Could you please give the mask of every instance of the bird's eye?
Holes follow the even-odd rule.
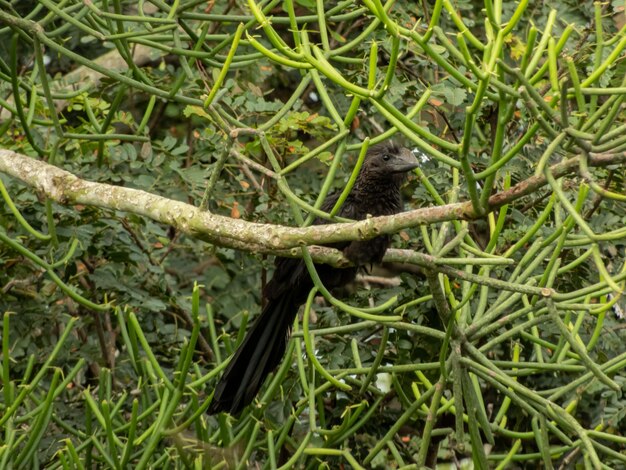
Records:
[[[386,154],[385,153],[382,157],[383,160],[386,161],[390,160],[391,156],[390,158],[390,155]]]

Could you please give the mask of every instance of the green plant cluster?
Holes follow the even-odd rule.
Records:
[[[622,295],[626,279],[626,112],[626,33],[623,4],[564,1],[551,6],[530,2],[337,0],[204,1],[40,0],[33,2],[0,0],[0,307],[1,314],[0,468],[340,468],[452,468],[458,463],[476,468],[624,468],[626,460],[626,358]],[[38,174],[25,175],[2,163],[9,154],[58,166],[87,181],[146,191],[238,220],[305,228],[317,217],[345,223],[319,207],[332,190],[348,192],[368,146],[390,137],[428,156],[403,189],[409,214],[394,218],[394,245],[380,271],[371,272],[339,298],[318,282],[313,262],[317,255],[303,246],[292,250],[304,259],[316,284],[294,329],[285,360],[241,417],[206,416],[214,383],[259,308],[261,287],[271,274],[271,264],[253,233],[234,251],[216,238],[188,237],[183,214],[173,214],[179,225],[170,228],[143,214],[117,210],[116,204],[85,205],[55,198]]]

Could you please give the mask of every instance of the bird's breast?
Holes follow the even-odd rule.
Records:
[[[398,194],[383,194],[378,197],[374,197],[368,198],[361,203],[361,213],[358,218],[360,219],[364,219],[368,216],[373,216],[375,217],[395,214],[401,211],[402,205],[399,192]]]

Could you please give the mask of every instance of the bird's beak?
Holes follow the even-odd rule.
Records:
[[[394,173],[401,173],[408,172],[420,166],[418,161],[415,155],[410,150],[406,148],[402,148],[397,158],[393,159],[393,162],[391,166],[391,171]]]

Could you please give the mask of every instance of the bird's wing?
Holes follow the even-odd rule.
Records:
[[[352,192],[345,200],[337,214],[339,216],[345,218],[357,220],[363,219],[364,215],[360,213],[358,208],[359,204],[355,201],[355,197]],[[341,194],[341,191],[336,191],[328,195],[321,207],[324,212],[330,212],[335,205]],[[326,219],[317,218],[313,224],[327,224],[331,222]]]

